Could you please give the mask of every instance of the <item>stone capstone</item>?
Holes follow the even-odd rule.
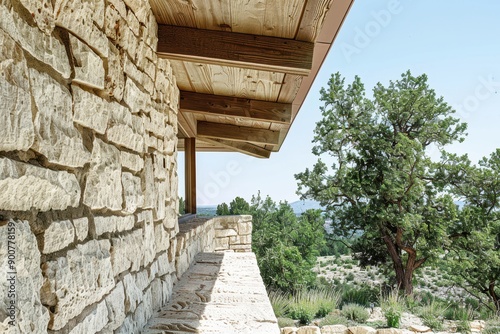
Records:
[[[0,332],[4,333],[27,334],[41,334],[47,332],[47,326],[49,322],[49,312],[42,304],[40,297],[40,290],[42,286],[43,279],[40,267],[40,254],[35,236],[31,231],[28,221],[11,220],[3,222],[0,227],[0,274],[2,278],[0,282],[0,318],[3,320],[0,323]],[[12,271],[17,271],[15,284],[16,296],[16,322],[14,327],[7,323],[11,320],[5,313],[10,302],[8,295],[9,286],[8,275]],[[11,269],[8,261],[9,249],[15,250],[15,264]],[[9,235],[15,236],[14,244],[8,244]]]
[[[93,209],[101,209],[106,208],[112,210],[122,210],[122,195],[121,170],[121,158],[120,151],[114,146],[105,143],[101,140],[95,137],[94,142],[90,167],[87,178],[85,190],[83,199],[83,203]]]
[[[32,146],[34,139],[34,126],[32,121],[30,88],[29,84],[27,64],[21,48],[2,30],[0,30],[0,122],[0,150],[4,151],[21,150],[26,151]]]
[[[94,53],[90,47],[83,43],[76,37],[70,34],[70,42],[73,60],[75,75],[73,82],[94,88],[100,89],[104,89],[104,77],[105,73],[104,69],[103,60],[98,55]]]
[[[109,240],[91,240],[86,243],[77,245],[75,249],[68,251],[66,257],[60,257],[53,261],[49,261],[44,264],[43,269],[45,280],[41,292],[43,304],[53,306],[55,310],[52,315],[52,323],[48,328],[52,330],[58,330],[65,326],[68,321],[78,315],[89,305],[101,300],[103,296],[112,290],[115,285],[111,263],[110,250],[110,244]]]
[[[54,171],[0,157],[0,209],[6,210],[25,211],[35,208],[41,211],[58,210],[63,210],[69,207],[76,207],[79,205],[81,190],[75,175],[69,173],[64,171]]]
[[[68,167],[81,167],[90,160],[90,154],[84,146],[82,136],[76,129],[73,124],[73,116],[72,99],[70,93],[67,88],[61,85],[47,74],[30,68],[30,78],[31,88],[37,111],[35,118],[35,142],[33,146],[34,150],[46,156],[49,162]]]

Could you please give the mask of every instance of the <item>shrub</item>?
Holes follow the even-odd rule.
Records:
[[[353,281],[355,277],[353,273],[349,273],[345,278],[345,280],[349,282]]]
[[[405,307],[404,306],[405,302],[404,297],[400,296],[397,290],[393,290],[386,296],[381,298],[381,306],[383,314],[387,321],[387,326],[394,328],[400,328],[400,323],[401,317]]]
[[[287,327],[295,327],[295,322],[293,319],[287,318],[283,318],[279,317],[277,318],[278,324],[278,325],[280,328]]]
[[[338,306],[340,301],[340,294],[332,289],[314,289],[316,290],[303,291],[299,292],[294,295],[293,300],[289,308],[289,316],[300,321],[303,324],[307,324],[315,317],[324,317]]]
[[[359,288],[355,287],[351,285],[344,285],[342,288],[342,304],[346,304],[353,303],[367,307],[372,303],[376,303],[378,299],[379,291],[377,288],[371,288],[367,286],[363,286]]]
[[[331,325],[343,324],[343,325],[347,324],[348,320],[343,316],[339,314],[330,314],[328,315],[320,321],[319,326],[320,327]]]
[[[284,293],[280,291],[273,290],[268,293],[269,297],[274,313],[277,318],[282,317],[284,317],[287,313],[289,308],[290,300],[289,302],[289,297]]]
[[[417,309],[417,314],[421,317],[423,324],[435,330],[443,330],[443,316],[445,312],[447,307],[441,303],[433,299],[430,303],[424,305]]]
[[[486,334],[496,334],[500,333],[500,317],[497,316],[497,317],[492,318],[486,322],[486,326],[483,332],[481,333]]]
[[[347,304],[342,307],[342,309],[341,314],[349,320],[352,320],[360,323],[364,323],[369,318],[369,314],[367,310],[362,306],[357,304],[354,304],[350,303],[352,304]]]

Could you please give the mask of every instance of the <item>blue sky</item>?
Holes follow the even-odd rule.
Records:
[[[500,0],[356,0],[280,151],[271,155],[270,159],[259,159],[236,153],[197,153],[198,205],[212,205],[230,201],[237,196],[249,199],[260,190],[262,195],[270,195],[275,201],[284,200],[291,202],[298,200],[295,174],[313,166],[317,159],[311,152],[314,126],[320,118],[319,89],[327,84],[330,74],[339,71],[349,83],[358,74],[369,93],[377,81],[387,85],[390,80],[397,80],[403,72],[410,69],[413,75],[427,73],[430,86],[452,106],[457,110],[457,116],[468,123],[468,135],[465,142],[449,146],[447,150],[462,154],[467,153],[473,162],[488,155],[500,145],[500,19]],[[183,197],[183,152],[179,156],[179,194]]]

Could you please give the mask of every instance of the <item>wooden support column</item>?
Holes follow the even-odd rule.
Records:
[[[186,214],[196,214],[196,138],[184,138],[185,154],[185,208]]]

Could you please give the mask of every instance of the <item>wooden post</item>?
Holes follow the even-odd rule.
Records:
[[[185,210],[186,214],[196,214],[196,138],[185,138],[185,178]]]

